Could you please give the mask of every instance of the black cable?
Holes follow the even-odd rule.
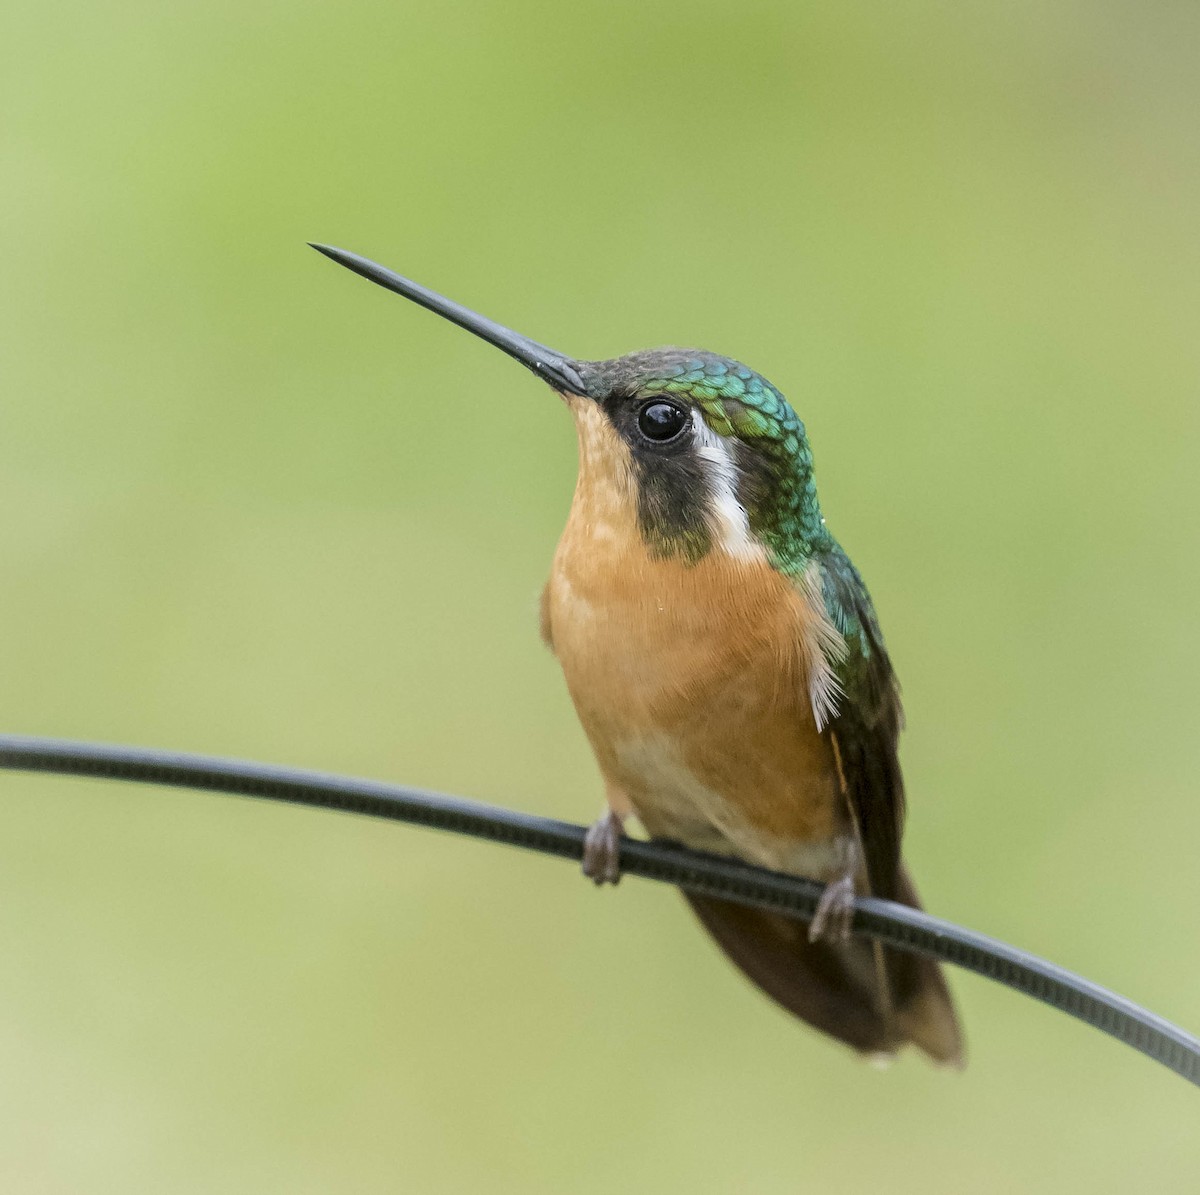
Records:
[[[321,807],[422,825],[576,860],[583,856],[584,827],[448,796],[384,783],[261,764],[172,752],[42,738],[0,735],[0,768],[95,777],[208,790]],[[961,966],[1059,1009],[1129,1045],[1200,1086],[1200,1040],[1137,1005],[1062,968],[1006,944],[899,904],[874,898],[857,899],[853,930],[900,949],[918,952]],[[701,894],[811,920],[822,885],[664,843],[625,839],[621,847],[622,873],[667,883]]]

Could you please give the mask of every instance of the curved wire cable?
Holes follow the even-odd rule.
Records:
[[[0,768],[112,779],[213,791],[326,808],[426,826],[566,858],[582,859],[584,827],[458,798],[382,782],[206,756],[47,738],[0,735]],[[1017,948],[902,905],[876,898],[857,898],[853,931],[900,949],[922,953],[972,971],[1053,1006],[1145,1054],[1196,1085],[1200,1085],[1200,1039],[1109,990]],[[624,839],[621,846],[621,873],[671,884],[696,893],[811,920],[823,887],[819,884],[665,843]]]

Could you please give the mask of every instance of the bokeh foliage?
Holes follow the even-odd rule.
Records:
[[[6,729],[173,746],[390,777],[583,820],[599,808],[599,785],[557,671],[536,640],[534,602],[571,494],[574,444],[566,413],[519,368],[473,339],[323,261],[302,242],[322,238],[369,254],[566,351],[596,357],[661,343],[697,344],[747,360],[787,393],[812,433],[825,513],[872,586],[908,698],[909,854],[931,909],[1050,956],[1198,1028],[1200,630],[1196,629],[1199,413],[1199,10],[1184,3],[574,3],[179,3],[114,0],[60,6],[17,0],[0,10],[0,613],[0,724]],[[598,895],[560,864],[405,829],[215,797],[11,776],[0,781],[0,1179],[9,1191],[1092,1192],[1188,1189],[1200,1159],[1194,1090],[1048,1009],[956,975],[972,1055],[964,1076],[939,1075],[912,1058],[880,1076],[789,1021],[741,983],[667,892],[634,882]]]

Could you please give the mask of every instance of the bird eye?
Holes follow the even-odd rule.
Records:
[[[647,439],[661,443],[671,440],[678,436],[689,423],[688,414],[676,404],[664,401],[651,401],[643,406],[638,413],[638,426],[640,431]]]

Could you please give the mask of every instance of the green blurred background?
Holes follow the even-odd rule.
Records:
[[[931,909],[1074,967],[1194,1029],[1200,1028],[1197,553],[1200,9],[1181,3],[576,3],[89,3],[55,7],[19,0],[0,11],[0,611],[0,726],[8,730],[177,747],[402,780],[582,821],[596,813],[601,789],[555,664],[536,639],[535,601],[569,502],[575,465],[569,416],[522,369],[466,335],[318,258],[303,242],[318,238],[361,251],[564,350],[595,358],[659,343],[697,344],[746,359],[782,386],[809,423],[827,514],[872,585],[908,697],[909,854]],[[0,778],[0,1187],[19,1192],[1108,1191],[1191,1189],[1200,1155],[1196,1092],[1139,1056],[1031,1001],[956,973],[972,1056],[965,1075],[937,1074],[913,1056],[880,1075],[786,1018],[736,977],[670,892],[634,880],[598,895],[564,864],[387,824],[206,795],[10,775]]]

